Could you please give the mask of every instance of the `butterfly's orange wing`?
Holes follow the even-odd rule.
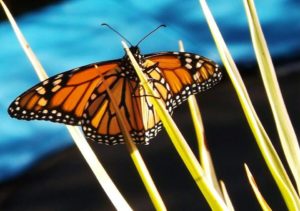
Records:
[[[92,64],[64,72],[49,78],[39,83],[19,96],[16,100],[12,102],[8,110],[9,114],[13,117],[28,120],[37,119],[48,120],[73,125],[79,125],[81,122],[83,112],[87,102],[96,87],[99,85],[100,81],[99,75],[104,74],[111,69],[115,69],[118,65],[118,60]]]
[[[148,61],[148,65],[155,64],[160,70],[163,76],[170,88],[172,95],[171,101],[173,108],[177,107],[181,103],[186,100],[189,95],[196,94],[211,88],[220,81],[222,77],[222,73],[219,68],[217,64],[210,60],[206,58],[192,53],[182,52],[161,52],[161,53],[145,55],[146,61]]]

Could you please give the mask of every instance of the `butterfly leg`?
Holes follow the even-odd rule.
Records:
[[[136,91],[139,90],[143,90],[143,93],[145,93],[144,87],[140,85],[138,85],[134,87],[132,87],[131,83],[130,85],[132,89],[132,96],[135,97],[153,97],[157,99],[158,99],[162,98],[160,96],[156,96],[144,94],[136,94]],[[150,78],[152,79],[148,79],[152,81],[155,79]],[[140,93],[140,92],[141,91],[137,92]]]
[[[157,62],[152,65],[145,68],[144,72],[148,74],[149,74],[158,67],[158,62]]]
[[[154,64],[150,66],[145,68],[144,71],[148,76],[157,68],[158,68],[158,62],[154,63]],[[153,82],[157,80],[156,79],[149,77],[148,78],[148,82],[151,83],[155,83]]]

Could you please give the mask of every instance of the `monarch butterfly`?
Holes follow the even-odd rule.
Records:
[[[149,140],[156,136],[161,129],[161,123],[159,118],[150,101],[151,96],[146,94],[127,55],[124,55],[121,59],[99,62],[73,69],[53,76],[37,84],[22,94],[12,102],[8,109],[10,116],[18,119],[31,120],[35,119],[42,120],[47,120],[72,125],[80,125],[87,139],[111,145],[124,142],[124,138],[119,125],[114,108],[111,102],[106,89],[102,82],[105,81],[116,100],[120,111],[126,118],[125,123],[133,139],[137,143],[142,143],[147,144]],[[191,95],[207,90],[219,82],[222,78],[222,74],[217,64],[206,58],[192,53],[182,52],[162,52],[151,54],[142,55],[137,45],[150,34],[159,28],[158,27],[146,36],[135,46],[131,45],[130,50],[145,74],[146,74],[153,89],[158,93],[158,97],[162,99],[168,112],[172,114],[174,109],[184,101]],[[109,26],[108,27],[117,32]]]

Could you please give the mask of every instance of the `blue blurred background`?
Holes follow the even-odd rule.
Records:
[[[169,26],[148,37],[140,46],[143,53],[149,53],[161,51],[178,51],[177,41],[182,38],[186,50],[208,57],[220,63],[219,57],[200,7],[198,1],[190,1],[158,0],[148,1],[126,0],[122,1],[112,0],[95,1],[91,0],[68,0],[49,5],[17,16],[17,21],[21,29],[35,53],[50,76],[63,71],[94,62],[122,57],[124,53],[118,36],[100,24],[104,22],[108,23],[115,28],[134,44],[152,29],[163,23]],[[31,65],[22,50],[7,20],[1,20],[0,25],[0,126],[0,182],[13,178],[35,163],[41,158],[50,153],[58,151],[72,145],[69,135],[63,125],[40,121],[20,121],[9,117],[7,111],[9,104],[20,94],[39,81]],[[255,1],[263,29],[273,58],[278,59],[284,58],[297,59],[300,51],[300,1],[290,0],[275,0],[271,1]],[[208,2],[232,54],[238,63],[245,64],[253,64],[255,59],[252,47],[243,5],[241,0],[224,1],[218,0],[210,0]],[[17,8],[18,4],[11,4],[12,8]],[[240,71],[250,71],[248,68]]]

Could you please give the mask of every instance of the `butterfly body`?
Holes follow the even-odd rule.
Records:
[[[136,73],[132,64],[131,65],[131,61],[127,55],[125,54],[121,60],[119,65],[121,69],[121,75],[131,80],[133,80],[139,82],[139,79]],[[142,66],[145,61],[144,57],[140,52],[139,48],[138,48],[134,46],[130,47],[130,50],[135,59],[140,66]]]
[[[127,55],[120,59],[95,63],[61,73],[37,84],[25,92],[12,102],[8,110],[9,114],[13,117],[20,119],[31,120],[35,119],[46,120],[72,125],[81,125],[86,138],[102,143],[111,144],[123,143],[124,139],[117,119],[115,110],[108,95],[106,87],[103,82],[104,80],[117,102],[119,109],[125,118],[125,123],[133,139],[137,143],[148,143],[149,140],[156,136],[161,127],[161,123],[159,117],[150,102],[151,97],[160,98],[164,104],[169,113],[172,114],[173,110],[191,95],[207,90],[219,82],[222,76],[217,64],[208,59],[195,54],[183,52],[164,52],[153,54],[142,55],[137,47],[133,45],[130,49],[138,63],[149,80],[151,86],[157,94],[157,96],[149,96],[141,85],[136,73]]]

